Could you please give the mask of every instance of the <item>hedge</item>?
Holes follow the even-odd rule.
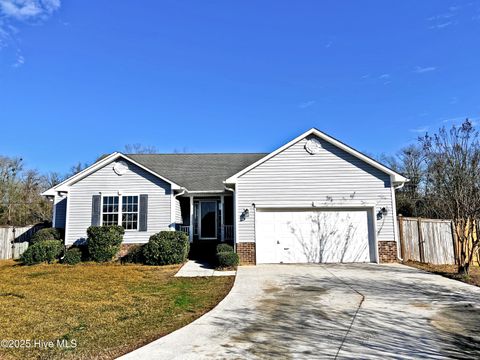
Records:
[[[66,251],[64,256],[63,259],[63,263],[69,265],[75,265],[81,262],[82,260],[82,252],[80,248],[76,247],[71,247]]]
[[[148,243],[144,245],[143,254],[145,259],[145,263],[151,265],[160,265],[177,264],[186,262],[189,250],[189,240],[186,234],[182,232],[172,231],[163,231],[151,236]]]
[[[87,246],[89,258],[90,260],[98,262],[104,262],[111,261],[117,254],[119,252],[125,230],[121,226],[115,225],[111,225],[107,226],[90,226],[87,230]]]
[[[40,263],[45,262],[51,263],[59,259],[63,252],[64,246],[61,241],[57,240],[45,240],[37,242],[32,245],[30,245],[27,249],[22,255],[20,259],[23,264],[28,265],[32,265]]]
[[[234,252],[234,250],[233,246],[230,245],[225,243],[221,243],[217,245],[216,249],[216,253],[229,252]]]
[[[238,266],[239,262],[239,257],[237,253],[231,252],[219,252],[221,253],[217,253],[217,257],[218,265],[221,268],[230,268]]]
[[[62,238],[61,231],[57,228],[44,228],[39,230],[31,237],[30,244],[34,244],[41,241],[50,240],[61,240]]]

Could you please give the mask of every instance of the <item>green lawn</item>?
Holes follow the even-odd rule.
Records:
[[[230,291],[234,277],[186,278],[172,278],[180,266],[166,266],[162,267],[133,265],[105,264],[81,264],[76,266],[54,265],[21,266],[12,261],[0,261],[0,340],[9,339],[50,341],[65,340],[72,346],[75,339],[77,347],[68,349],[56,347],[52,349],[33,348],[27,349],[10,349],[0,348],[0,358],[92,358],[109,359],[128,352],[177,329],[192,321],[211,309]]]

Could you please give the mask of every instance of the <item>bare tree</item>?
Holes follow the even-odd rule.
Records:
[[[129,144],[125,145],[125,153],[130,154],[153,154],[158,152],[155,146],[145,146],[139,143],[134,143],[136,144]]]
[[[454,126],[449,130],[443,128],[432,136],[426,135],[419,139],[426,157],[429,178],[427,183],[429,199],[429,205],[434,208],[439,217],[448,218],[454,221],[459,247],[457,254],[458,271],[468,274],[473,257],[479,246],[480,232],[477,223],[480,218],[480,146],[478,133],[474,128],[471,121],[466,119],[461,126]]]
[[[63,181],[63,176],[59,174],[61,173],[55,172],[50,172],[42,176],[42,180],[43,186],[47,189],[51,188],[57,185]]]
[[[44,178],[35,170],[24,170],[23,167],[22,159],[16,158],[0,157],[0,224],[15,225],[23,225],[36,223],[50,219],[51,213],[51,204],[39,195],[46,188]]]
[[[382,156],[381,161],[385,163],[394,170],[406,176],[410,181],[406,183],[403,188],[397,190],[396,197],[396,205],[398,213],[407,216],[413,216],[418,217],[422,216],[429,217],[435,217],[430,208],[426,206],[426,200],[428,196],[427,189],[428,176],[425,153],[420,145],[414,144],[401,149],[395,156]]]

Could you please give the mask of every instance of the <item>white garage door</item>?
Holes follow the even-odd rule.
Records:
[[[256,246],[257,263],[316,263],[357,262],[370,262],[375,261],[375,253],[373,243],[373,236],[369,236],[369,211],[365,209],[357,210],[320,210],[316,211],[306,210],[287,211],[279,210],[264,210],[258,209],[255,214]]]

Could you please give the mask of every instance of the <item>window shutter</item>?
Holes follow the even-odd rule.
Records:
[[[140,196],[139,217],[139,231],[147,231],[147,224],[148,204],[148,195],[146,194],[141,194]]]
[[[101,218],[100,220],[101,214],[101,196],[99,195],[93,195],[92,198],[92,206],[91,225],[94,226],[100,226],[101,224]]]

